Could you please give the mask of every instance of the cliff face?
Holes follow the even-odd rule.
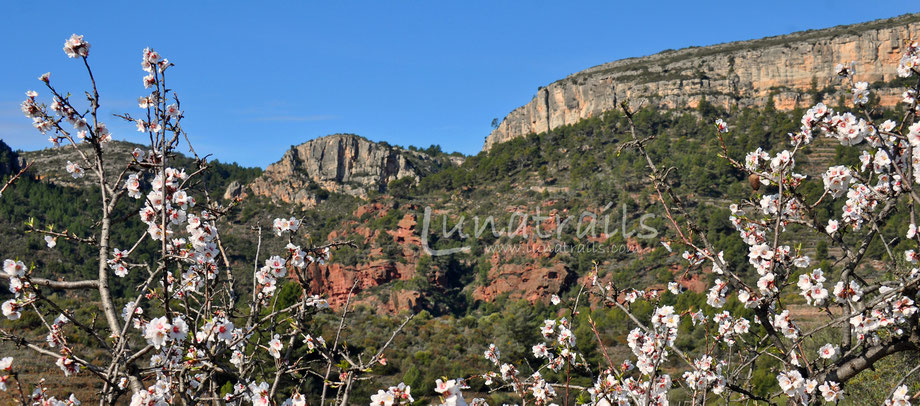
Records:
[[[650,106],[664,108],[695,107],[704,96],[708,102],[726,108],[733,105],[741,107],[764,105],[771,95],[777,108],[786,109],[811,105],[814,101],[809,92],[841,84],[834,71],[835,64],[855,62],[857,81],[888,82],[896,78],[897,62],[906,43],[920,37],[920,13],[890,19],[768,38],[663,52],[646,57],[625,59],[593,67],[541,88],[529,103],[512,111],[486,139],[484,149],[489,150],[492,145],[532,133],[540,133],[612,110],[625,100],[633,108]],[[903,90],[878,83],[883,88],[873,87],[883,106],[896,105]],[[822,100],[835,101],[842,93],[824,93]]]
[[[268,166],[262,175],[248,186],[255,195],[270,197],[272,200],[311,206],[315,204],[317,187],[330,191],[365,197],[368,191],[384,192],[390,181],[407,177],[417,180],[423,175],[432,172],[445,163],[436,160],[428,155],[370,141],[360,136],[349,134],[336,134],[315,139],[291,148],[282,156],[281,160]]]

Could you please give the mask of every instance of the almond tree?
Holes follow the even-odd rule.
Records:
[[[522,404],[568,403],[576,396],[591,404],[665,405],[677,389],[689,394],[692,404],[751,402],[769,404],[815,404],[843,400],[848,382],[884,358],[920,349],[920,326],[916,304],[920,274],[915,210],[920,199],[912,184],[920,182],[920,121],[916,96],[920,90],[920,46],[911,43],[898,68],[899,76],[918,79],[904,94],[907,111],[901,120],[878,123],[867,105],[869,85],[853,80],[853,67],[840,65],[837,72],[851,87],[855,113],[836,112],[819,102],[803,116],[801,130],[789,135],[790,149],[772,153],[758,148],[742,159],[731,156],[723,141],[729,134],[728,123],[717,120],[714,131],[725,162],[748,176],[756,197],[730,205],[731,221],[749,250],[747,265],[735,268],[715,247],[688,209],[690,202],[673,187],[672,172],[645,149],[654,134],[641,134],[632,123],[633,112],[624,104],[631,140],[623,144],[645,159],[652,185],[690,269],[700,271],[704,267],[717,275],[703,308],[680,311],[661,302],[662,292],[619,287],[590,274],[573,299],[566,303],[572,316],[589,301],[620,309],[634,325],[626,340],[633,357],[615,364],[600,341],[599,326],[587,318],[597,343],[577,343],[573,334],[576,317],[546,320],[540,330],[545,341],[532,346],[534,358],[545,362],[535,368],[502,361],[500,349],[491,345],[484,355],[498,370],[465,379],[443,379],[433,383],[444,405],[466,405],[462,392],[468,379],[481,379],[498,390],[515,394]],[[178,97],[166,85],[166,74],[173,65],[150,48],[143,51],[144,86],[151,92],[140,98],[141,116],[121,115],[149,135],[149,151],[135,150],[133,158],[114,173],[106,173],[103,147],[112,137],[97,113],[100,100],[88,61],[89,44],[76,34],[65,43],[66,55],[83,61],[90,78],[89,107],[81,111],[53,87],[48,73],[40,78],[52,95],[51,105],[40,104],[34,91],[21,107],[38,130],[79,153],[80,162],[68,162],[66,169],[73,177],[93,176],[100,192],[99,221],[93,235],[83,236],[30,224],[30,231],[46,235],[49,247],[61,240],[97,248],[98,277],[82,281],[38,278],[39,269],[12,258],[5,261],[3,270],[15,298],[2,303],[3,314],[14,321],[25,311],[37,312],[48,335],[45,343],[32,342],[19,332],[0,331],[0,336],[55,360],[65,375],[87,373],[102,381],[99,404],[109,404],[130,397],[132,404],[200,403],[305,404],[307,396],[339,404],[358,403],[348,395],[363,373],[384,360],[383,354],[402,325],[372,354],[353,354],[340,344],[350,302],[343,309],[337,333],[331,343],[306,330],[312,315],[328,307],[323,299],[304,293],[293,304],[279,305],[278,286],[303,283],[305,266],[329,259],[331,250],[347,241],[305,248],[298,246],[299,220],[276,218],[271,230],[290,242],[282,253],[266,256],[261,253],[262,229],[258,229],[251,290],[238,285],[217,226],[232,207],[193,197],[195,180],[209,165],[200,157],[191,173],[169,166],[178,145],[191,145],[180,124],[183,116]],[[821,174],[796,173],[795,159],[816,137],[829,137],[860,151],[860,166],[832,165]],[[82,318],[47,297],[48,290],[85,290],[97,293],[104,326]],[[131,198],[148,230],[123,249],[111,246],[111,227],[117,226],[116,205]],[[59,402],[39,383],[30,395],[23,390],[13,358],[0,359],[0,389],[16,391],[20,402],[76,404],[74,397]],[[817,269],[801,247],[802,230],[829,241],[844,254],[830,269]],[[706,346],[685,352],[675,345],[680,322],[687,318],[707,333]],[[755,366],[765,362],[772,362],[779,391],[762,396],[750,377]],[[907,405],[915,397],[904,383],[920,366],[884,387],[888,404]],[[408,404],[414,401],[408,386],[398,384],[371,397],[372,405]],[[808,328],[786,302],[796,295],[826,316],[822,322]],[[132,298],[112,298],[112,279],[138,272],[144,278]],[[90,359],[83,348],[69,343],[67,336],[80,329],[105,359]],[[884,272],[867,265],[866,254],[871,244],[881,244],[887,256]],[[828,223],[819,223],[816,208],[824,202],[839,200],[843,204]],[[589,365],[579,349],[600,344],[606,366]],[[898,237],[881,233],[899,210],[909,213],[910,223],[900,224]],[[650,321],[636,316],[632,307],[643,300],[655,306]],[[577,387],[568,380],[576,372],[596,377],[593,387]],[[158,246],[156,259],[146,263],[136,258],[150,240]],[[324,383],[320,394],[300,393],[305,381],[315,376]],[[663,366],[676,359],[685,364],[682,375],[672,377]],[[822,195],[810,200],[803,185],[820,182]],[[742,304],[747,314],[727,310],[729,298]],[[562,383],[545,380],[550,371],[566,378]],[[667,294],[681,294],[678,285],[671,283]],[[233,389],[222,394],[220,387],[229,381]],[[130,299],[118,309],[116,299]]]
[[[119,169],[111,172],[103,146],[113,138],[99,114],[101,99],[89,61],[90,44],[76,33],[64,43],[66,56],[83,62],[92,90],[84,93],[89,107],[79,108],[69,93],[58,91],[47,72],[39,78],[51,95],[51,104],[40,103],[37,92],[30,90],[20,108],[53,144],[76,151],[79,161],[68,161],[65,170],[75,178],[90,176],[99,192],[97,224],[91,235],[78,235],[29,222],[27,231],[43,234],[50,248],[62,241],[94,247],[97,257],[82,259],[98,264],[97,276],[84,280],[40,278],[41,270],[18,259],[5,259],[2,273],[15,297],[2,303],[2,312],[9,320],[18,320],[23,312],[36,312],[47,334],[46,342],[32,342],[23,332],[0,330],[0,337],[56,362],[65,375],[88,374],[101,381],[100,406],[130,399],[132,405],[191,404],[212,403],[269,405],[282,398],[292,405],[305,405],[306,397],[300,390],[309,378],[323,382],[322,394],[310,394],[321,403],[347,404],[354,384],[375,365],[385,362],[384,351],[405,322],[371,354],[353,353],[341,344],[350,302],[345,305],[334,341],[328,343],[321,335],[308,331],[312,316],[330,307],[324,299],[306,293],[306,267],[328,261],[334,248],[351,242],[341,241],[319,246],[299,246],[300,220],[276,218],[271,229],[289,242],[284,251],[268,256],[261,252],[263,237],[261,226],[255,230],[259,245],[254,255],[254,285],[243,288],[233,275],[248,266],[231,263],[217,227],[238,201],[225,206],[205,195],[201,198],[194,197],[199,176],[210,167],[207,160],[197,155],[181,125],[184,116],[178,96],[167,84],[167,75],[174,65],[149,47],[142,52],[143,86],[149,92],[138,99],[140,115],[122,114],[115,118],[130,121],[150,139],[147,152],[136,147],[129,162],[112,162]],[[20,404],[77,404],[75,397],[59,401],[40,382],[30,394],[18,378],[16,360],[5,357],[1,363],[0,390],[14,388]],[[48,297],[51,290],[78,290],[96,294],[103,323],[76,314]],[[142,221],[148,229],[126,247],[112,247],[112,230],[125,221]],[[112,295],[113,280],[133,273],[142,275],[132,297],[116,298]],[[197,163],[190,169],[172,167],[178,147],[186,145]],[[297,285],[298,298],[293,304],[281,304],[277,291],[286,284]],[[78,329],[93,340],[90,346],[72,345],[68,338]],[[141,252],[156,246],[154,261],[139,260]],[[115,217],[120,206],[135,212],[127,218]]]
[[[912,185],[920,183],[920,45],[912,42],[899,63],[898,76],[916,80],[903,94],[906,112],[901,120],[879,122],[868,108],[869,84],[853,80],[853,66],[838,65],[837,73],[851,89],[854,112],[836,112],[819,102],[802,116],[800,130],[787,136],[791,148],[772,153],[759,148],[740,160],[731,156],[724,140],[730,130],[725,120],[716,120],[714,132],[721,159],[748,177],[755,197],[729,205],[730,220],[749,249],[747,265],[736,269],[714,245],[688,208],[691,202],[676,190],[673,181],[674,168],[664,167],[645,147],[657,135],[639,133],[627,102],[621,105],[628,122],[628,140],[619,148],[636,150],[648,169],[651,185],[676,238],[674,244],[687,247],[682,256],[691,271],[705,267],[717,277],[708,292],[706,306],[677,313],[673,307],[660,303],[662,295],[656,290],[639,290],[599,282],[596,272],[573,299],[568,314],[576,316],[583,293],[623,312],[634,325],[626,340],[635,358],[613,363],[602,343],[597,325],[588,318],[598,342],[577,345],[571,332],[575,318],[546,320],[541,332],[548,341],[533,346],[533,356],[546,362],[535,367],[500,362],[500,350],[492,345],[484,356],[499,368],[480,377],[498,390],[516,394],[522,404],[569,404],[571,392],[589,395],[591,405],[667,405],[675,389],[688,394],[692,404],[726,403],[795,404],[836,403],[844,398],[848,382],[886,357],[920,351],[920,326],[916,304],[920,274],[916,218],[920,197]],[[796,157],[817,137],[828,137],[861,152],[859,166],[832,165],[822,174],[796,173]],[[818,269],[801,247],[806,237],[824,238],[843,252],[843,258],[830,269]],[[706,329],[706,345],[689,353],[674,345],[681,317],[690,317],[695,328]],[[879,390],[888,394],[886,404],[908,405],[915,397],[904,383],[920,366],[904,371],[899,382],[879,382]],[[763,396],[751,380],[755,364],[777,363],[773,370],[779,391]],[[796,294],[825,316],[817,325],[807,328],[787,303]],[[597,371],[580,354],[578,345],[601,345],[606,363]],[[897,224],[900,236],[884,235],[881,230],[897,211],[908,211],[910,224]],[[822,202],[844,200],[829,223],[819,223],[816,209]],[[884,270],[867,263],[866,254],[871,244],[881,244],[885,251]],[[576,369],[597,379],[592,388],[573,387],[567,380]],[[656,308],[650,321],[641,320],[630,308],[638,301],[648,301]],[[447,404],[466,404],[455,380],[442,398]],[[681,377],[671,377],[662,366],[670,359],[680,360],[685,366]],[[803,189],[808,182],[821,183],[824,193],[810,200]],[[734,296],[752,316],[732,313],[724,306]],[[543,376],[549,371],[563,372],[564,382],[547,382]],[[682,294],[677,283],[668,284],[672,295]]]

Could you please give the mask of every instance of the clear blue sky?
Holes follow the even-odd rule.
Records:
[[[88,86],[78,61],[66,58],[61,47],[70,33],[82,33],[92,45],[91,60],[103,94],[103,113],[138,112],[136,98],[145,93],[141,83],[140,54],[145,45],[153,47],[177,65],[170,76],[171,86],[179,92],[186,115],[185,125],[200,152],[211,153],[220,160],[262,167],[277,160],[288,147],[330,133],[349,132],[400,145],[440,145],[446,150],[474,154],[480,150],[491,122],[530,100],[538,87],[583,69],[612,60],[655,53],[665,49],[749,39],[889,17],[920,10],[916,1],[695,2],[639,1],[548,2],[538,1],[390,1],[259,2],[186,0],[179,2],[4,2],[0,7],[0,33],[4,39],[0,78],[0,138],[18,149],[36,149],[49,145],[18,110],[25,91],[32,88],[47,96],[36,76],[51,70],[54,83],[78,95]],[[112,118],[110,126],[118,139],[139,140],[137,132]]]

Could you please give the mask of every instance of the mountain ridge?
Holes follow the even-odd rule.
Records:
[[[838,63],[855,62],[856,79],[882,85],[873,89],[880,98],[880,106],[889,107],[899,101],[900,89],[890,83],[896,80],[895,68],[904,42],[920,38],[920,14],[909,14],[893,18],[743,41],[665,51],[646,56],[627,58],[594,66],[541,87],[529,102],[509,113],[486,139],[483,150],[489,150],[494,144],[532,133],[540,133],[618,108],[620,102],[627,101],[631,108],[650,106],[658,108],[695,108],[702,99],[722,108],[763,106],[772,101],[781,110],[803,107],[817,101],[833,102],[845,93],[825,90],[838,82],[833,67]]]

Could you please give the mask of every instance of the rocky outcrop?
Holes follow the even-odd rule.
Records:
[[[359,296],[356,303],[362,303],[374,308],[383,313],[397,313],[403,310],[419,310],[426,302],[422,294],[416,290],[402,289],[390,286],[384,291],[383,286],[396,281],[408,281],[418,276],[417,267],[422,253],[420,239],[415,229],[417,219],[414,213],[406,213],[392,230],[379,229],[373,230],[356,221],[346,222],[338,229],[331,232],[327,237],[329,241],[347,239],[368,247],[369,253],[356,264],[346,265],[336,261],[336,253],[330,263],[321,265],[313,264],[303,274],[305,284],[310,294],[320,294],[327,298],[331,306],[337,308],[345,304],[351,293]],[[353,213],[357,217],[368,215],[372,218],[380,218],[387,215],[393,206],[376,202],[361,206]],[[378,244],[382,238],[391,238],[398,249],[386,255]],[[409,207],[411,211],[418,207]]]
[[[228,200],[234,200],[243,197],[244,192],[242,184],[238,181],[232,181],[227,187],[224,192],[223,199]]]
[[[651,56],[625,59],[593,67],[541,88],[529,103],[512,111],[486,139],[484,149],[488,150],[495,144],[532,133],[540,133],[612,110],[625,100],[631,107],[650,106],[664,108],[696,107],[702,98],[718,106],[727,107],[734,105],[741,107],[764,105],[771,97],[777,108],[786,109],[813,104],[815,93],[840,84],[834,70],[836,64],[855,62],[856,79],[873,84],[883,106],[896,104],[903,89],[887,84],[895,78],[897,63],[906,43],[920,37],[920,13],[883,20],[754,40],[666,51]],[[819,97],[835,102],[842,93],[825,92]]]
[[[526,300],[532,303],[539,302],[549,302],[552,294],[561,294],[567,286],[569,278],[575,274],[570,272],[562,262],[556,262],[548,266],[541,266],[537,264],[503,264],[493,267],[488,273],[488,283],[473,290],[473,299],[490,302],[503,295],[512,300]]]
[[[432,172],[445,165],[450,165],[450,161],[436,159],[429,155],[396,147],[383,143],[376,143],[354,134],[336,134],[318,138],[293,147],[282,156],[281,160],[268,166],[264,173],[249,186],[253,194],[268,197],[275,201],[313,206],[319,189],[357,196],[366,196],[369,191],[385,192],[389,181],[404,178],[418,180],[421,176]]]

